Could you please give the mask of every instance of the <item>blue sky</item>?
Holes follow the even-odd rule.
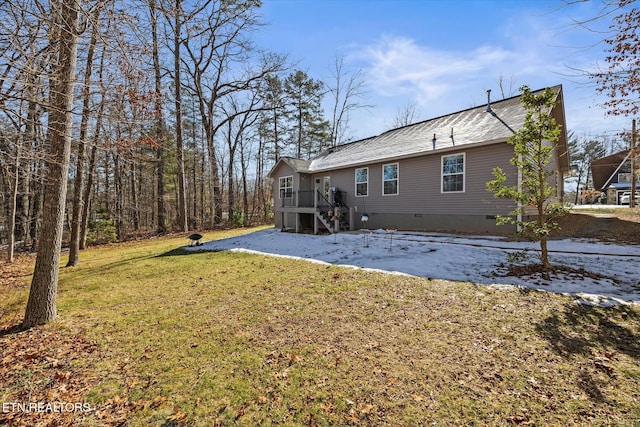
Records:
[[[366,102],[373,105],[372,109],[355,112],[350,119],[350,136],[355,139],[376,135],[390,128],[399,110],[414,103],[419,120],[428,119],[486,103],[486,89],[492,89],[492,99],[501,98],[498,82],[501,75],[507,92],[512,79],[515,83],[511,95],[518,95],[517,88],[525,84],[535,89],[562,83],[564,89],[567,127],[578,135],[613,135],[631,126],[631,118],[609,118],[598,105],[605,100],[598,97],[593,86],[578,82],[572,69],[588,70],[603,62],[605,45],[597,43],[605,36],[574,27],[572,21],[596,16],[601,0],[582,3],[563,8],[561,0],[263,0],[262,14],[268,25],[257,36],[257,45],[285,54],[312,77],[330,81],[330,69],[336,55],[344,56],[345,67],[351,70],[361,69],[367,76],[369,96]],[[600,29],[606,29],[607,23],[600,23]]]

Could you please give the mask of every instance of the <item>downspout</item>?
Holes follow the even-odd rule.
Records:
[[[491,106],[491,98],[490,100],[491,89],[487,89],[487,105],[485,111],[493,116],[506,126],[512,133],[516,133],[510,126],[497,116],[497,115],[493,110]],[[523,205],[521,201],[517,201],[517,232],[521,232],[522,228],[521,224],[523,220]],[[522,191],[522,184],[523,178],[522,169],[518,166],[517,180],[517,184],[518,192],[521,193]],[[522,154],[518,155],[518,160],[521,165],[522,162]]]
[[[521,225],[523,220],[523,205],[521,199],[517,203],[517,232],[519,233],[523,230]],[[517,183],[518,193],[521,194],[522,192],[522,185],[523,177],[522,168],[518,166]],[[522,164],[522,154],[518,154],[518,160],[519,164]]]

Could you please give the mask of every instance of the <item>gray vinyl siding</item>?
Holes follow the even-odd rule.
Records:
[[[282,212],[282,199],[280,194],[279,179],[280,177],[293,176],[293,191],[297,191],[300,184],[300,174],[296,173],[290,166],[283,162],[273,172],[273,186],[274,214],[275,226],[279,228],[283,227],[285,223],[292,223],[295,218],[284,218]]]
[[[494,178],[492,172],[494,166],[501,166],[509,178],[509,182],[514,185],[517,181],[517,171],[508,161],[513,155],[512,147],[504,143],[474,148],[463,147],[459,150],[406,159],[399,160],[398,183],[398,195],[382,195],[383,182],[382,175],[384,162],[369,164],[369,180],[368,197],[355,197],[355,167],[315,174],[313,179],[324,176],[331,176],[331,186],[343,191],[346,197],[346,203],[351,207],[357,207],[358,212],[391,214],[484,215],[506,214],[513,210],[513,203],[496,199],[486,189],[486,183]],[[441,193],[441,156],[465,153],[465,183],[464,192],[448,193]]]

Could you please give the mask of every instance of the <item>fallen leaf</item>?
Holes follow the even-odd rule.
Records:
[[[371,404],[367,404],[364,408],[362,408],[360,412],[363,414],[370,414],[372,410],[373,410],[375,406]]]

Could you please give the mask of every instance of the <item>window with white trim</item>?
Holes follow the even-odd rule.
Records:
[[[356,196],[368,196],[368,171],[369,171],[368,167],[364,167],[366,168],[361,168],[355,169],[355,192]]]
[[[389,164],[383,165],[383,195],[397,195],[399,191],[399,182],[398,177],[399,163]]]
[[[443,193],[448,192],[464,192],[465,176],[465,153],[443,156],[442,157],[442,183],[441,190]]]
[[[279,190],[280,198],[291,198],[293,195],[293,176],[279,177]]]

